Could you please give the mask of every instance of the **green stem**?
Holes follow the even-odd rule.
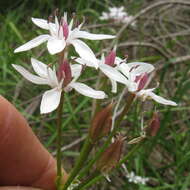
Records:
[[[91,167],[92,169],[93,164],[99,159],[102,153],[103,153],[110,143],[113,137],[116,133],[118,130],[120,124],[122,120],[125,115],[126,114],[127,114],[134,99],[135,95],[130,93],[127,98],[125,107],[122,112],[118,118],[116,122],[116,124],[113,130],[108,137],[106,141],[102,147],[97,154],[96,154],[94,159],[90,161],[84,169],[79,173],[79,177],[78,178],[79,180],[83,178],[86,173],[90,170]]]
[[[63,107],[64,99],[64,92],[62,92],[60,101],[57,111],[57,152],[56,156],[57,160],[57,178],[56,182],[57,190],[60,190],[61,189],[62,173],[62,156],[61,152],[62,140],[62,128],[61,130],[62,120]]]
[[[81,188],[85,186],[85,185],[89,183],[89,181],[93,180],[95,178],[100,175],[100,172],[98,171],[94,171],[93,174],[88,177],[80,184],[75,188],[73,189],[76,190],[81,190]]]
[[[126,105],[121,113],[118,117],[116,121],[116,126],[119,126],[124,117],[128,112],[131,106],[131,104],[132,104],[135,97],[135,94],[129,93],[126,101]]]
[[[92,149],[93,145],[88,135],[85,142],[85,144],[84,144],[79,157],[76,163],[76,164],[73,169],[71,173],[62,190],[66,190],[73,181],[77,175],[84,164],[89,154]]]

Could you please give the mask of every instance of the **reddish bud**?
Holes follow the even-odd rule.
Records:
[[[148,127],[146,128],[145,129],[147,136],[152,136],[153,137],[154,135],[155,137],[160,127],[160,121],[159,116],[157,112],[156,111],[153,115],[153,116],[150,122],[149,123]]]
[[[135,82],[138,82],[138,89],[137,90],[139,91],[143,89],[146,84],[148,80],[148,75],[146,72],[138,76],[136,76]]]
[[[121,157],[123,144],[125,139],[123,136],[119,135],[115,140],[105,151],[97,162],[96,167],[99,170],[104,173],[107,173],[117,165]]]
[[[105,58],[105,64],[112,66],[113,66],[115,62],[116,54],[114,51],[111,51]]]
[[[72,78],[71,70],[70,63],[69,65],[68,61],[64,60],[62,64],[59,65],[59,68],[57,74],[58,79],[60,80],[64,79],[64,86],[67,86],[70,82]]]
[[[101,138],[105,136],[110,132],[112,123],[112,109],[113,105],[112,103],[110,104],[97,113],[96,114],[92,120],[91,125],[89,132],[89,135],[92,141],[95,142]]]

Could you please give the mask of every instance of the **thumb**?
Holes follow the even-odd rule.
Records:
[[[55,185],[56,173],[56,161],[51,155],[42,145],[34,134],[26,121],[22,115],[17,111],[15,107],[4,98],[0,95],[0,156],[0,186],[10,186],[17,185],[37,187],[43,189],[52,190],[56,189]],[[63,170],[64,175],[63,178],[63,183],[67,180],[67,173]]]

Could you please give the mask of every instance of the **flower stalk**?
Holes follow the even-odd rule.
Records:
[[[62,170],[62,156],[61,152],[62,140],[62,128],[61,130],[62,120],[63,107],[64,101],[64,92],[62,92],[61,97],[60,103],[57,110],[57,152],[56,156],[57,160],[57,177],[56,182],[57,190],[61,190],[61,183],[63,175]]]
[[[100,149],[95,156],[93,160],[91,160],[83,170],[79,173],[79,177],[78,178],[79,180],[83,178],[82,177],[86,176],[85,175],[99,158],[100,158],[102,154],[109,145],[112,139],[117,132],[120,124],[123,118],[128,112],[135,97],[135,95],[130,93],[127,98],[126,104],[124,109],[118,119],[117,118],[116,124],[114,128],[103,145]]]
[[[92,149],[93,145],[93,144],[90,138],[88,137],[90,136],[87,136],[85,142],[83,146],[79,157],[73,169],[70,174],[68,179],[65,184],[62,190],[66,190],[71,184],[75,178],[76,177],[83,166],[88,156]]]

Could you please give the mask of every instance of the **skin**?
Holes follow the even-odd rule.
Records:
[[[0,160],[0,190],[33,190],[37,189],[52,190],[56,190],[55,184],[56,176],[56,161],[51,155],[43,146],[32,131],[26,120],[24,118],[13,105],[0,95]],[[64,175],[62,180],[64,184],[67,179],[67,173],[63,170]]]

